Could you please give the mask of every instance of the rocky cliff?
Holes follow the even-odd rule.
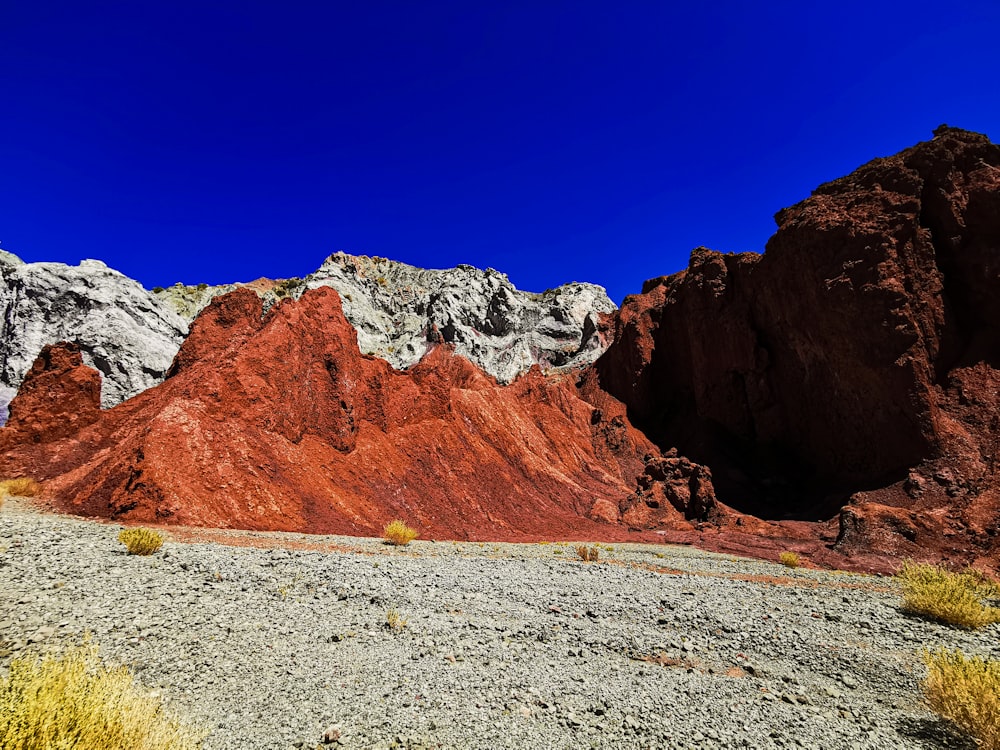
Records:
[[[627,299],[615,320],[613,343],[594,365],[571,373],[533,367],[504,385],[457,352],[463,348],[504,375],[507,367],[581,362],[601,349],[599,293],[574,286],[543,295],[517,294],[501,274],[471,270],[423,271],[382,260],[335,255],[310,279],[277,283],[264,280],[219,296],[217,290],[172,288],[176,303],[202,309],[162,383],[107,411],[98,409],[98,374],[84,363],[84,347],[66,344],[44,347],[13,402],[8,426],[0,431],[0,475],[31,475],[45,481],[45,497],[61,509],[134,520],[371,534],[398,515],[432,536],[492,539],[568,538],[659,539],[772,557],[787,548],[824,565],[890,571],[905,557],[994,565],[1000,560],[1000,301],[1000,149],[982,135],[941,127],[932,140],[864,166],[777,215],[778,228],[763,256],[695,250],[686,271],[647,282],[641,294]],[[387,356],[423,357],[404,372],[359,351],[358,344]],[[351,303],[357,331],[344,315]]]
[[[572,283],[538,295],[517,290],[502,273],[465,266],[446,270],[426,270],[384,259],[335,254],[306,279],[259,280],[245,284],[177,286],[146,291],[141,285],[97,261],[87,260],[76,266],[53,263],[25,263],[12,254],[0,250],[0,426],[6,418],[7,405],[43,345],[66,340],[78,343],[84,362],[102,372],[102,405],[110,407],[160,382],[195,317],[213,298],[240,288],[253,289],[264,301],[265,310],[283,299],[300,297],[306,290],[329,285],[340,292],[349,321],[354,325],[363,352],[381,357],[399,370],[414,365],[434,344],[444,341],[504,383],[536,364],[546,369],[584,366],[598,357],[610,338],[609,316],[617,309],[600,286]]]
[[[0,425],[6,417],[7,404],[44,345],[65,340],[78,344],[84,362],[98,370],[104,378],[100,390],[102,404],[109,407],[161,381],[187,331],[187,323],[169,306],[161,302],[136,282],[94,260],[85,260],[78,267],[55,263],[25,263],[12,254],[0,251]]]
[[[72,344],[45,348],[11,405],[10,423],[0,431],[0,474],[29,474],[45,482],[46,494],[63,510],[138,521],[378,535],[386,522],[398,516],[419,527],[424,536],[490,539],[629,537],[629,529],[691,530],[701,521],[727,514],[712,495],[710,475],[677,457],[659,458],[653,445],[626,423],[623,407],[605,394],[593,394],[599,409],[581,397],[572,378],[544,374],[536,367],[504,387],[442,343],[406,372],[393,370],[384,360],[362,355],[335,291],[322,287],[276,305],[264,315],[262,299],[246,288],[215,298],[195,321],[164,382],[111,409],[97,410],[96,373],[84,365]]]
[[[839,514],[841,546],[878,547],[904,554],[920,554],[935,548],[957,556],[989,553],[1000,524],[997,468],[1000,404],[1000,149],[982,135],[941,127],[931,141],[865,165],[849,176],[819,187],[809,199],[776,215],[778,227],[763,256],[695,250],[686,271],[645,283],[643,293],[623,303],[613,344],[597,364],[601,384],[626,404],[632,421],[663,448],[671,447],[711,468],[720,497],[742,510],[770,518],[822,519]]]
[[[341,298],[345,315],[356,329],[361,352],[383,358],[398,370],[414,365],[437,343],[453,344],[456,351],[505,384],[537,363],[542,369],[583,366],[592,362],[603,352],[608,340],[610,316],[617,309],[600,286],[575,282],[538,294],[517,290],[505,275],[490,268],[485,271],[466,265],[444,270],[423,269],[387,259],[337,253],[329,257],[317,271],[304,278],[273,281],[262,279],[248,285],[198,286],[177,285],[154,292],[190,321],[216,296],[230,292],[239,286],[249,286],[262,295],[267,307],[285,298],[297,298],[307,290],[326,286],[334,288]]]

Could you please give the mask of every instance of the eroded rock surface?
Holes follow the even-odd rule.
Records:
[[[343,315],[336,291],[322,287],[263,311],[262,299],[246,288],[215,298],[196,320],[163,383],[112,409],[95,412],[86,392],[61,402],[88,415],[75,429],[41,430],[19,418],[49,409],[54,384],[87,380],[88,371],[72,347],[52,347],[40,358],[12,404],[12,425],[0,431],[0,474],[34,476],[44,481],[46,496],[65,511],[133,520],[230,527],[378,535],[386,522],[398,516],[417,526],[423,536],[482,539],[574,538],[627,538],[630,528],[692,530],[692,516],[666,503],[630,523],[621,502],[637,489],[636,480],[657,449],[620,417],[625,408],[603,393],[596,396],[603,409],[582,399],[572,376],[543,374],[537,366],[505,387],[442,344],[406,372],[393,370],[385,361],[359,353],[355,332]]]
[[[849,501],[840,518],[839,548],[916,555],[935,554],[965,558],[994,554],[998,519],[997,449],[1000,432],[1000,301],[1000,149],[982,135],[941,127],[933,139],[888,158],[874,160],[848,176],[819,187],[810,198],[776,215],[779,227],[763,255],[726,255],[701,248],[693,252],[687,271],[647,282],[642,294],[625,300],[613,344],[597,365],[602,386],[627,404],[629,417],[655,441],[710,467],[720,498],[740,509],[770,518],[828,519]]]
[[[304,278],[275,281],[261,279],[248,285],[205,286],[191,287],[177,285],[155,292],[190,320],[216,295],[227,293],[240,286],[250,286],[264,298],[266,308],[285,298],[298,298],[305,290],[328,286],[339,292],[347,319],[356,327],[360,351],[383,358],[399,370],[415,365],[434,345],[445,342],[504,384],[537,364],[544,369],[577,367],[591,363],[602,353],[609,339],[609,317],[617,309],[601,286],[572,282],[540,294],[518,291],[504,274],[489,268],[485,271],[466,265],[444,270],[423,269],[387,259],[337,253],[329,257],[317,271]]]
[[[28,370],[45,345],[69,340],[78,345],[83,361],[101,372],[103,379],[100,391],[102,405],[111,407],[160,381],[187,332],[186,322],[138,283],[94,260],[84,260],[78,267],[56,263],[25,263],[12,254],[0,251],[0,425],[6,419],[7,405]]]

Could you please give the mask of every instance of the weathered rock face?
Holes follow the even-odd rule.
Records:
[[[416,525],[424,536],[495,539],[629,537],[627,511],[638,503],[636,478],[659,456],[654,446],[622,419],[624,407],[602,392],[594,395],[598,408],[581,398],[572,377],[544,374],[536,367],[505,387],[442,344],[406,372],[394,371],[384,360],[359,354],[355,331],[343,316],[337,293],[322,287],[263,311],[262,300],[248,289],[215,298],[196,320],[163,383],[109,410],[97,411],[95,392],[72,384],[93,382],[94,372],[83,365],[73,347],[47,348],[13,402],[11,426],[0,430],[0,474],[34,476],[45,482],[45,495],[63,510],[139,521],[377,535],[388,520],[399,516]],[[726,510],[701,507],[715,500],[708,486],[683,502],[649,505],[630,523],[634,529],[691,530],[706,511],[723,516]],[[63,420],[50,432],[27,416],[48,410],[59,386],[61,410],[83,415],[75,426]],[[690,480],[664,467],[660,474],[679,487]]]
[[[422,269],[386,259],[337,253],[329,257],[317,271],[303,279],[290,279],[276,282],[262,279],[247,285],[259,292],[268,307],[285,298],[298,298],[305,290],[328,286],[336,289],[341,298],[345,315],[356,329],[360,351],[383,358],[399,370],[415,365],[434,345],[445,342],[504,384],[537,364],[544,369],[580,367],[596,360],[608,343],[609,316],[617,309],[600,286],[573,282],[538,295],[517,290],[504,274],[491,269],[484,271],[465,265],[445,270]],[[176,285],[155,293],[190,320],[216,295],[231,292],[237,285],[187,287]]]
[[[425,270],[382,259],[335,254],[306,279],[258,280],[247,284],[176,286],[150,291],[98,261],[87,260],[75,267],[56,263],[28,263],[0,250],[0,422],[6,418],[6,406],[43,345],[65,340],[79,344],[84,362],[103,373],[102,405],[110,407],[160,382],[195,317],[215,297],[243,287],[259,293],[268,309],[281,300],[299,297],[308,289],[332,285],[343,297],[348,318],[355,326],[362,351],[381,357],[398,369],[414,365],[435,343],[446,342],[504,383],[538,364],[544,369],[583,366],[598,358],[609,340],[609,316],[616,309],[602,288],[589,284],[568,284],[540,295],[517,291],[503,274],[464,266],[448,270]]]
[[[1000,354],[1000,149],[978,134],[941,127],[933,139],[889,158],[877,159],[844,178],[819,187],[809,199],[776,215],[779,228],[762,255],[726,255],[702,249],[694,251],[687,271],[647,282],[641,295],[625,300],[613,344],[597,364],[601,384],[626,404],[632,420],[663,448],[676,446],[682,454],[711,467],[719,497],[742,510],[770,517],[827,518],[852,498],[841,517],[841,547],[920,554],[933,547],[958,556],[992,547],[998,519],[996,462],[1000,421],[997,372]]]
[[[97,261],[87,260],[75,267],[56,263],[25,263],[12,254],[0,251],[0,424],[6,419],[7,405],[28,369],[45,345],[65,340],[77,343],[84,362],[100,371],[103,377],[100,393],[103,406],[111,406],[159,382],[174,356],[187,330],[186,322],[137,283]]]

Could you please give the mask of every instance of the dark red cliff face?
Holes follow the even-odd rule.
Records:
[[[628,299],[621,310],[614,343],[596,365],[602,386],[626,404],[631,420],[664,449],[671,447],[711,468],[722,501],[766,517],[825,518],[851,500],[842,518],[842,545],[897,544],[901,553],[916,539],[946,533],[936,522],[924,533],[852,506],[879,501],[922,514],[931,507],[960,515],[975,506],[968,520],[956,522],[963,536],[971,526],[995,528],[997,519],[985,518],[994,504],[998,426],[997,369],[1000,359],[1000,149],[979,134],[941,128],[933,139],[889,158],[873,160],[845,178],[820,186],[809,199],[776,215],[779,228],[762,255],[725,255],[703,249],[693,251],[687,271],[647,282],[642,294]]]
[[[9,475],[29,474],[45,481],[46,494],[59,509],[133,521],[377,535],[388,520],[399,517],[416,526],[424,537],[488,539],[575,538],[658,538],[633,532],[671,529],[688,530],[715,508],[709,476],[689,514],[685,502],[646,505],[635,494],[648,457],[659,456],[654,446],[624,420],[624,407],[606,394],[594,393],[596,408],[581,398],[571,377],[546,377],[536,368],[506,388],[443,345],[407,372],[395,372],[385,361],[361,355],[335,291],[321,288],[262,314],[261,300],[247,289],[218,298],[198,317],[165,382],[110,410],[99,412],[99,378],[70,346],[51,347],[41,356],[12,405],[10,426],[0,431],[0,470]]]
[[[763,255],[727,255],[698,248],[685,272],[647,282],[642,294],[627,299],[616,320],[613,344],[595,366],[575,375],[543,375],[537,368],[504,387],[442,344],[404,373],[360,352],[335,292],[323,287],[263,312],[261,300],[247,288],[216,299],[199,316],[163,383],[107,411],[100,410],[100,380],[71,344],[46,347],[25,379],[0,432],[0,476],[33,476],[45,482],[45,499],[61,510],[133,521],[371,535],[396,516],[416,526],[425,538],[516,540],[545,539],[662,540],[772,558],[789,549],[820,565],[889,572],[905,557],[996,565],[1000,555],[1000,212],[1000,150],[981,135],[941,128],[933,139],[818,188],[811,198],[776,215],[779,227]]]

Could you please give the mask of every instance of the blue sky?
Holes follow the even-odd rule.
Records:
[[[335,250],[381,256],[431,268],[466,263],[505,271],[517,286],[537,292],[573,279],[602,284],[617,302],[648,278],[680,270],[698,244],[725,251],[763,251],[777,210],[805,198],[816,185],[929,137],[944,122],[1000,138],[1000,56],[996,55],[1000,2],[720,2],[708,4],[656,2],[237,2],[64,2],[0,0],[0,247],[31,261],[99,258],[148,286],[305,275]]]

